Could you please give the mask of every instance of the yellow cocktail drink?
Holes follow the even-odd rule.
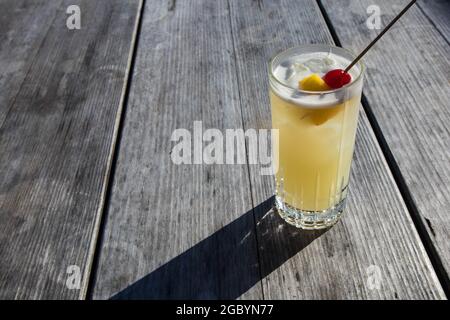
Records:
[[[276,175],[277,184],[284,197],[285,202],[294,207],[309,211],[318,211],[325,210],[337,204],[343,197],[342,193],[348,184],[349,174],[357,123],[359,103],[359,97],[355,97],[334,106],[324,109],[309,109],[285,100],[279,97],[271,89],[272,116],[273,128],[279,129],[279,169]]]
[[[352,74],[352,82],[341,89],[311,92],[299,89],[298,82],[314,73],[321,75],[333,68],[350,63],[351,55],[342,49],[326,46],[317,46],[312,45],[288,50],[272,59],[271,68],[270,99],[272,107],[272,124],[274,129],[278,129],[279,137],[273,148],[278,151],[278,170],[276,174],[276,188],[277,207],[282,217],[292,224],[307,229],[316,229],[326,227],[335,223],[342,212],[346,196],[357,126],[362,84],[362,66],[358,66]]]

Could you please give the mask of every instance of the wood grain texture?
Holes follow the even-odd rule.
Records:
[[[176,144],[170,140],[174,130],[184,128],[193,133],[194,120],[202,121],[203,130],[216,128],[220,130],[242,128],[242,121],[227,1],[198,0],[169,2],[146,0],[134,71],[117,163],[93,291],[93,298],[141,299],[146,298],[236,298],[242,296],[252,298],[262,298],[256,247],[255,229],[247,165],[234,165],[174,164],[171,159],[172,147]]]
[[[110,158],[122,100],[140,1],[101,0],[71,1],[2,1],[1,21],[2,35],[0,58],[0,69],[4,72],[1,79],[0,140],[0,271],[0,297],[4,299],[83,298],[86,287],[92,258],[92,248],[95,243],[104,188],[110,165]],[[66,10],[69,5],[79,5],[81,12],[81,30],[69,30],[66,26]],[[80,290],[70,290],[66,285],[67,269],[71,264],[80,267],[82,278]]]
[[[431,25],[435,26],[448,43],[450,42],[450,1],[446,0],[422,0],[416,3],[422,10],[429,19]]]
[[[57,11],[61,4],[61,1],[52,1],[6,0],[0,2],[0,38],[0,63],[1,67],[0,78],[0,125],[3,123],[8,111],[21,87],[35,56],[44,40],[46,35],[56,16]]]
[[[450,271],[450,165],[450,132],[449,128],[450,112],[448,105],[450,98],[450,48],[449,44],[418,7],[412,7],[408,13],[387,33],[365,58],[367,69],[367,79],[364,91],[371,109],[375,116],[412,197],[413,204],[418,210],[421,221],[429,235],[446,273],[443,277],[448,287],[448,275]],[[383,24],[388,23],[401,8],[406,5],[407,1],[396,1],[394,6],[391,1],[322,1],[343,46],[359,51],[378,31],[367,30],[365,23],[367,6],[377,4],[383,14]],[[425,2],[420,6],[431,9],[431,2]]]
[[[316,299],[439,299],[445,296],[411,219],[364,113],[362,112],[357,139],[356,153],[353,165],[347,210],[339,224],[325,233],[314,233],[302,232],[285,224],[266,206],[256,212],[258,243],[264,294],[264,298]],[[248,1],[230,1],[233,35],[236,51],[239,85],[245,128],[267,128],[271,126],[268,96],[267,63],[271,56],[286,48],[307,43],[332,43],[332,39],[327,29],[318,7],[314,1],[305,0],[267,1]],[[251,166],[250,170],[254,203],[258,204],[272,197],[274,190],[273,179],[259,175],[259,168]],[[371,285],[377,271],[380,277],[379,288]],[[348,3],[339,14],[344,17]]]

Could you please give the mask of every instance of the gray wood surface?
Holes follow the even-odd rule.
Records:
[[[140,1],[101,0],[71,1],[2,1],[0,12],[1,39],[0,44],[0,67],[2,74],[0,81],[0,207],[0,297],[4,299],[73,298],[84,297],[95,243],[105,187],[121,106]],[[66,10],[69,5],[79,5],[81,10],[81,30],[66,29]],[[71,264],[81,268],[81,289],[70,290],[66,285],[68,278],[67,269]]]
[[[445,297],[426,253],[363,111],[358,131],[356,152],[352,170],[348,207],[340,223],[324,234],[301,232],[286,225],[268,208],[255,211],[258,226],[257,231],[263,281],[264,298],[324,299],[433,299]],[[233,38],[235,43],[241,103],[244,109],[244,128],[267,128],[271,126],[269,102],[267,95],[267,62],[272,55],[288,47],[308,43],[333,43],[316,2],[307,0],[267,1],[249,1],[230,1]],[[254,205],[259,204],[272,196],[274,187],[272,178],[260,176],[258,167],[250,166]],[[375,270],[380,270],[380,287],[371,286]],[[346,16],[348,6],[343,2],[341,16]],[[366,86],[374,86],[370,81]]]
[[[450,10],[450,1],[446,0],[421,0],[416,3],[422,10],[429,19],[431,25],[437,28],[437,29],[446,40],[448,44],[450,41],[450,20],[449,16]]]
[[[105,228],[93,292],[93,298],[108,298],[115,294],[117,298],[236,298],[244,294],[249,298],[262,298],[256,248],[255,229],[247,165],[175,165],[171,159],[171,151],[175,143],[170,141],[174,129],[185,128],[192,132],[194,120],[202,120],[204,130],[214,128],[222,130],[229,128],[242,128],[242,118],[230,26],[230,20],[226,1],[192,0],[169,3],[157,0],[146,1],[137,52],[134,75],[131,86],[110,203],[105,224]]]
[[[372,131],[364,114],[360,125],[348,209],[342,222],[327,232],[304,233],[287,226],[272,212],[273,178],[259,176],[259,166],[199,165],[174,165],[170,159],[172,131],[178,128],[192,129],[194,120],[202,120],[205,128],[270,128],[270,112],[267,89],[267,61],[271,55],[287,47],[310,42],[332,42],[331,38],[318,8],[313,1],[177,1],[170,5],[156,1],[147,1],[123,132],[93,291],[93,298],[212,298],[443,298],[445,297]],[[370,290],[372,266],[380,268],[381,289]]]
[[[0,60],[1,64],[0,83],[0,125],[4,121],[9,107],[13,102],[26,76],[31,64],[56,16],[57,10],[61,4],[61,1],[52,1],[6,0],[0,2],[0,37]]]
[[[442,35],[447,33],[438,32],[431,21],[423,13],[420,8],[414,6],[372,50],[365,59],[367,66],[367,79],[364,92],[412,197],[413,206],[417,208],[421,221],[428,233],[446,273],[445,278],[448,286],[448,274],[450,270],[450,168],[449,164],[450,154],[450,110],[448,106],[450,99],[449,75],[450,71],[450,45]],[[360,50],[378,32],[369,30],[365,27],[366,7],[372,4],[378,4],[382,12],[384,25],[394,17],[408,1],[384,1],[378,0],[342,1],[322,1],[338,36],[343,45],[354,50]],[[428,1],[421,4],[422,9],[435,12],[445,5]],[[441,13],[446,15],[448,24],[448,11]],[[437,20],[436,24],[444,25]]]

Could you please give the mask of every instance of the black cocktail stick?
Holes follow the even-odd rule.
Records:
[[[361,59],[376,42],[394,25],[403,15],[417,0],[413,0],[393,19],[377,37],[359,54],[345,70],[345,72],[347,72]]]

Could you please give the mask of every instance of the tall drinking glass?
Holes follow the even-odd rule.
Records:
[[[278,141],[274,141],[275,156],[278,169],[276,175],[276,206],[281,217],[291,224],[304,229],[319,229],[329,227],[338,221],[344,209],[354,148],[363,80],[364,67],[361,62],[354,66],[350,71],[352,78],[351,83],[339,89],[324,91],[307,91],[299,89],[298,82],[312,73],[322,76],[332,69],[345,69],[356,56],[342,48],[326,45],[307,45],[289,49],[275,56],[269,63],[270,96],[272,111],[272,127],[279,130]]]

